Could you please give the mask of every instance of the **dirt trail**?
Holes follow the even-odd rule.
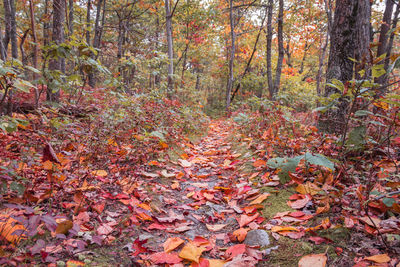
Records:
[[[194,259],[200,259],[202,266],[252,266],[262,259],[262,254],[257,248],[261,246],[255,241],[248,238],[244,241],[245,234],[254,229],[259,228],[263,219],[257,210],[260,206],[263,196],[258,190],[250,187],[247,177],[242,177],[238,168],[244,163],[239,158],[242,154],[234,152],[229,140],[232,130],[229,124],[223,121],[215,121],[210,124],[208,135],[195,145],[189,143],[185,144],[184,154],[175,162],[169,162],[164,166],[159,166],[160,177],[151,178],[149,186],[153,188],[150,198],[154,200],[151,213],[152,219],[136,228],[138,238],[134,241],[146,253],[137,253],[138,247],[128,246],[139,263],[147,262],[155,265],[172,264],[176,266],[183,266],[191,263],[196,267]],[[166,255],[162,253],[165,242],[169,238],[179,243],[181,238],[184,243],[173,249]],[[261,239],[257,242],[267,242],[265,234],[260,236],[260,231],[253,231],[253,239]],[[255,245],[252,248],[244,243]]]

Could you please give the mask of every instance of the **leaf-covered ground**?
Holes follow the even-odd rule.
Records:
[[[323,136],[313,127],[289,122],[280,111],[269,114],[267,119],[255,113],[247,125],[240,122],[240,114],[234,114],[235,122],[231,119],[214,120],[207,124],[207,133],[199,140],[191,142],[181,130],[187,125],[173,123],[187,117],[177,103],[148,101],[144,106],[138,101],[134,111],[140,110],[140,117],[135,115],[114,121],[109,127],[107,119],[122,116],[124,110],[133,110],[131,102],[126,106],[116,107],[113,114],[99,112],[94,119],[69,117],[68,124],[47,110],[40,116],[30,116],[31,126],[18,125],[19,130],[11,134],[1,134],[1,175],[5,181],[2,202],[0,229],[2,244],[0,248],[1,264],[7,266],[33,265],[102,266],[118,263],[124,266],[298,266],[397,266],[399,259],[399,239],[398,198],[385,192],[388,187],[396,188],[396,167],[384,158],[379,158],[384,171],[374,173],[383,179],[374,185],[383,197],[367,202],[369,211],[359,203],[365,202],[364,186],[358,182],[343,182],[349,173],[363,175],[361,170],[342,169],[343,163],[335,159],[337,152],[332,137]],[[57,140],[53,145],[45,139],[46,134]],[[382,200],[393,202],[390,209],[383,205]],[[64,123],[62,130],[52,124]],[[151,109],[158,109],[164,112],[150,113]],[[298,158],[293,161],[281,158],[285,157]]]

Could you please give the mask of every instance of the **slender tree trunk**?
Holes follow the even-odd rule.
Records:
[[[226,110],[228,110],[231,102],[231,95],[234,79],[234,65],[235,49],[236,49],[235,45],[236,39],[234,17],[233,4],[233,0],[229,0],[229,10],[230,30],[231,44],[229,58],[229,73],[226,92]]]
[[[316,79],[316,89],[318,96],[320,96],[322,95],[321,90],[321,86],[322,72],[325,59],[326,52],[329,40],[329,33],[327,32],[324,42],[323,46],[322,44],[322,40],[321,39],[320,47],[319,60],[318,71]]]
[[[381,56],[387,52],[387,43],[389,38],[388,33],[391,26],[392,15],[393,11],[394,1],[392,0],[386,0],[386,5],[384,13],[380,30],[379,40],[379,44],[377,50],[377,57]],[[378,80],[379,83],[382,83],[384,79],[382,75]]]
[[[49,19],[48,4],[49,6],[48,0],[45,0],[44,7],[44,12],[42,20],[43,20],[43,42],[44,46],[47,46],[49,42]]]
[[[68,22],[69,22],[68,26],[68,30],[69,36],[71,36],[73,35],[74,27],[74,0],[69,0],[68,7],[68,18],[69,16]]]
[[[89,46],[90,44],[90,24],[91,8],[91,0],[88,0],[87,5],[86,22],[86,42]]]
[[[393,46],[393,44],[395,36],[394,30],[396,29],[398,22],[400,10],[400,4],[397,4],[393,19],[391,28],[391,32],[388,45],[387,44],[387,49],[386,54],[387,54],[384,67],[385,67],[385,71],[389,69],[390,58]],[[386,73],[385,78],[386,79],[384,83],[386,84],[389,76],[389,73]]]
[[[31,33],[33,41],[33,57],[32,61],[34,68],[37,68],[38,52],[38,46],[37,41],[36,30],[34,14],[34,9],[33,0],[31,0],[29,1],[30,7],[30,15],[31,29]],[[33,76],[34,74],[33,78],[36,79],[36,75],[37,76],[34,72]]]
[[[278,42],[278,60],[276,69],[276,73],[274,83],[274,92],[273,96],[275,97],[279,90],[281,74],[282,70],[282,65],[284,56],[283,35],[283,12],[284,4],[283,0],[279,0],[279,4],[278,25],[278,30],[277,34]]]
[[[63,29],[65,18],[65,0],[53,0],[53,24],[52,41],[57,45],[61,44],[64,40],[64,29]],[[47,90],[47,101],[54,102],[59,102],[60,94],[59,88],[54,88],[51,80]],[[54,71],[59,70],[57,71],[62,71],[62,59],[58,58],[56,59],[51,59],[49,63],[49,69]]]
[[[0,29],[0,56],[1,60],[5,61],[7,56],[6,53],[4,45],[4,38]]]
[[[93,40],[93,47],[97,49],[100,47],[101,35],[103,27],[103,25],[100,25],[101,14],[102,5],[104,0],[98,0],[97,7],[95,22],[95,34]],[[89,82],[89,86],[94,87],[96,83],[95,74],[93,70],[92,72],[90,72],[88,76]],[[95,59],[97,58],[98,54],[96,55],[92,55],[92,58]],[[104,15],[105,10],[103,10],[103,19],[105,14]],[[100,51],[97,52],[100,53]]]
[[[172,17],[169,0],[165,0],[166,21],[166,33],[167,37],[168,57],[169,61],[168,68],[168,94],[171,98],[171,96],[173,89],[173,76],[174,72],[173,59],[173,49],[172,28]]]
[[[10,41],[11,29],[11,9],[9,0],[3,0],[4,11],[5,25],[5,35],[3,43],[5,51],[6,57],[7,59],[8,49],[8,45]]]
[[[267,13],[267,33],[266,40],[267,40],[266,44],[266,48],[267,72],[267,77],[268,87],[270,98],[273,98],[274,94],[273,82],[272,75],[272,37],[273,33],[272,28],[273,5],[273,0],[269,0],[268,2]]]
[[[307,52],[309,48],[309,47],[307,40],[304,46],[303,56],[302,59],[300,67],[299,74],[302,74],[304,70],[304,66],[306,57],[307,56]]]

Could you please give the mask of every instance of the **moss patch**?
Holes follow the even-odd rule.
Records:
[[[263,202],[264,208],[262,212],[264,217],[268,220],[268,219],[272,219],[278,212],[290,211],[294,211],[293,209],[289,207],[286,203],[291,195],[294,194],[294,190],[290,188],[291,189],[279,189],[271,187],[265,187],[261,189],[263,192],[267,192],[271,194],[267,199]]]

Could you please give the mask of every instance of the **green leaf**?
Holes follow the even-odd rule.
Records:
[[[29,82],[25,80],[20,79],[16,79],[13,85],[13,86],[18,89],[24,92],[29,93],[31,88],[37,88],[34,85]]]
[[[334,163],[324,156],[320,154],[316,154],[314,155],[308,152],[307,152],[304,157],[306,162],[309,164],[317,165],[322,166],[328,168],[333,171],[335,170],[335,168]]]
[[[163,133],[159,131],[154,131],[150,133],[150,136],[156,137],[164,141],[165,141],[165,137]]]
[[[14,183],[13,181],[10,185],[10,189],[13,191],[17,191],[20,195],[25,191],[25,187],[21,184],[14,181]]]
[[[296,168],[298,165],[301,159],[304,158],[304,155],[302,155],[292,158],[273,158],[269,160],[268,160],[267,164],[270,168],[279,169],[281,170],[278,175],[282,184],[284,184],[290,181],[289,171],[290,172],[295,172]]]
[[[359,117],[370,115],[373,115],[373,113],[367,110],[357,110],[354,114],[354,116]]]
[[[366,127],[364,126],[357,126],[359,127],[355,127],[350,133],[348,139],[346,143],[348,145],[354,145],[356,149],[359,148],[361,148],[365,141],[366,129]]]
[[[386,72],[384,68],[384,65],[382,64],[378,64],[380,65],[374,65],[371,70],[372,70],[372,77],[374,78],[378,78],[383,75],[387,73]]]
[[[383,198],[382,201],[385,205],[385,206],[390,207],[392,207],[395,202],[396,202],[394,198]]]

